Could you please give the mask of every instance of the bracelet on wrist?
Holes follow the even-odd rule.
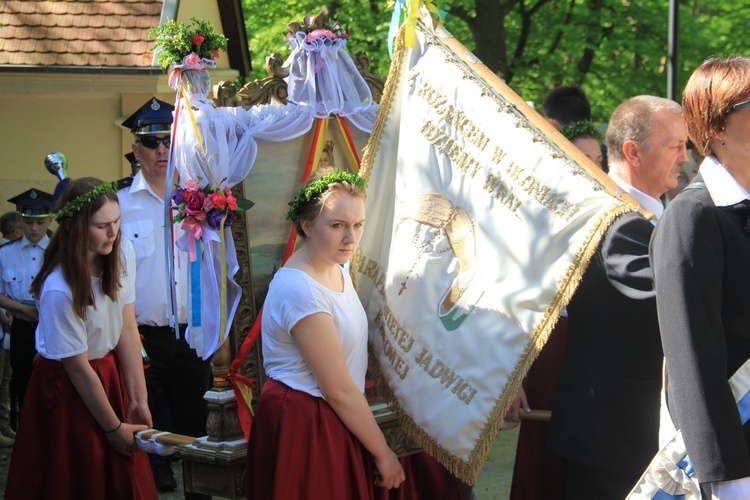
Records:
[[[109,431],[105,431],[105,434],[110,434],[115,432],[120,429],[120,428],[122,425],[122,421],[120,421],[117,427]]]

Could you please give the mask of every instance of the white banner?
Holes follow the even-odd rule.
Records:
[[[473,68],[483,65],[460,59],[444,42],[451,37],[440,27],[437,36],[420,27],[414,49],[405,49],[400,37],[373,132],[364,157],[361,174],[369,178],[365,233],[355,265],[362,299],[370,321],[370,337],[382,376],[399,407],[403,425],[411,437],[467,483],[474,482],[504,416],[526,372],[564,308],[607,226],[618,216],[635,208],[610,194],[594,177],[605,178],[590,162],[585,170],[570,158],[583,159],[554,129],[539,130],[542,119],[496,78],[480,77]],[[560,147],[546,137],[549,132],[566,145]]]

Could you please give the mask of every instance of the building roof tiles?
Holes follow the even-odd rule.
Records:
[[[163,0],[3,0],[0,4],[0,65],[39,65],[125,67],[151,67],[153,56],[147,36],[148,28],[159,24]]]

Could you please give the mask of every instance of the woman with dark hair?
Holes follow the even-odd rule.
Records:
[[[576,121],[565,126],[560,129],[560,133],[570,141],[594,163],[601,168],[603,159],[601,144],[601,134],[593,123],[589,121]]]
[[[362,236],[365,215],[364,181],[355,174],[338,171],[313,179],[300,190],[287,213],[303,243],[274,275],[265,301],[262,320],[262,344],[265,372],[269,378],[264,385],[249,438],[246,493],[249,498],[278,499],[304,498],[347,499],[373,499],[375,484],[389,488],[399,487],[405,478],[402,467],[379,429],[364,395],[365,373],[367,366],[367,319],[350,277],[342,266],[350,260]],[[374,480],[371,459],[381,475]]]
[[[60,225],[46,250],[42,267],[31,288],[41,312],[36,335],[36,347],[39,353],[33,370],[11,462],[5,499],[82,498],[156,499],[157,495],[146,454],[136,451],[134,433],[151,427],[134,306],[134,249],[127,240],[121,240],[119,208],[116,183],[105,183],[89,177],[72,181],[62,194],[55,217]]]
[[[651,257],[656,287],[658,315],[666,364],[668,410],[675,427],[681,430],[686,448],[705,498],[750,498],[750,427],[743,425],[749,415],[739,408],[728,379],[748,367],[743,365],[750,357],[750,226],[750,83],[750,57],[710,58],[695,70],[684,89],[682,107],[688,135],[704,159],[693,182],[668,205],[655,230],[651,244]],[[747,383],[742,393],[750,388]]]

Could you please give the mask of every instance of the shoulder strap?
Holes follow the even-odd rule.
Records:
[[[127,177],[117,181],[117,183],[118,191],[128,187],[131,186],[131,185],[133,181],[133,177]]]

